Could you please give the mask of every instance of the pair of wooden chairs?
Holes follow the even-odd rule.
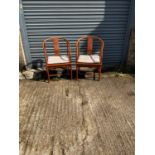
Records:
[[[104,42],[100,37],[94,36],[83,36],[76,41],[76,80],[78,80],[78,72],[80,67],[92,67],[97,69],[99,74],[98,80],[99,79],[100,81],[101,77],[101,71],[102,67],[103,55]],[[50,74],[50,69],[59,68],[65,68],[69,70],[70,70],[70,76],[72,80],[72,66],[71,53],[70,42],[66,39],[62,37],[59,37],[55,36],[44,40],[42,45],[45,57],[46,66],[46,70],[48,77],[48,82],[50,82],[50,78],[51,76],[55,76],[54,74]],[[87,48],[85,54],[81,54],[80,51],[80,42],[85,39],[87,40]],[[49,57],[47,49],[49,49],[47,46],[47,42],[53,42],[54,55]],[[99,50],[98,54],[94,54],[93,51],[93,40],[96,39],[99,41]],[[63,42],[61,41],[66,42],[66,44],[67,50],[65,55],[62,55],[60,50],[59,43],[59,42]]]

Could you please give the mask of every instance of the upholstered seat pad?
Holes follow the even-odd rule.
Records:
[[[99,63],[100,62],[100,58],[99,55],[95,54],[93,55],[80,55],[78,59],[78,62],[81,63]]]
[[[64,63],[68,63],[69,61],[69,59],[67,55],[62,55],[60,56],[48,56],[48,64],[53,64]]]

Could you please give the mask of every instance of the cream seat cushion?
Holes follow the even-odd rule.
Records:
[[[68,63],[69,61],[69,60],[68,56],[64,55],[60,56],[48,56],[48,64],[53,64],[64,63]]]
[[[99,55],[95,54],[93,55],[80,55],[78,59],[78,62],[81,63],[99,63],[100,62],[100,58]]]

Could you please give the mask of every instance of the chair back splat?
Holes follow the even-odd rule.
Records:
[[[52,39],[53,41],[54,49],[55,55],[59,55],[60,51],[59,46],[59,39],[60,38],[56,37]]]
[[[92,54],[93,46],[93,38],[90,36],[88,36],[87,41],[87,54]]]

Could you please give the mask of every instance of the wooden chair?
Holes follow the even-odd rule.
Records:
[[[80,38],[79,38],[76,43],[76,78],[78,81],[78,71],[80,67],[90,67],[97,68],[99,75],[98,81],[99,80],[101,79],[101,71],[102,67],[103,55],[104,42],[100,37],[94,36],[84,36]],[[83,39],[87,39],[87,47],[86,54],[84,55],[80,54],[80,41],[85,40]],[[93,54],[93,40],[96,39],[99,41],[100,45],[99,50],[99,54]]]
[[[45,57],[46,66],[46,70],[48,77],[48,82],[50,82],[50,78],[51,76],[55,76],[54,74],[50,74],[49,71],[51,69],[60,68],[58,67],[62,68],[65,68],[69,70],[70,68],[70,76],[72,80],[72,70],[71,53],[70,44],[68,40],[62,37],[53,36],[53,37],[48,38],[44,40],[43,41],[42,45]],[[54,53],[54,55],[53,56],[49,56],[47,52],[47,48],[46,45],[48,41],[48,44],[50,40],[50,43],[53,43]],[[59,41],[63,41],[66,45],[67,49],[65,50],[67,50],[65,55],[62,55],[59,47]]]

